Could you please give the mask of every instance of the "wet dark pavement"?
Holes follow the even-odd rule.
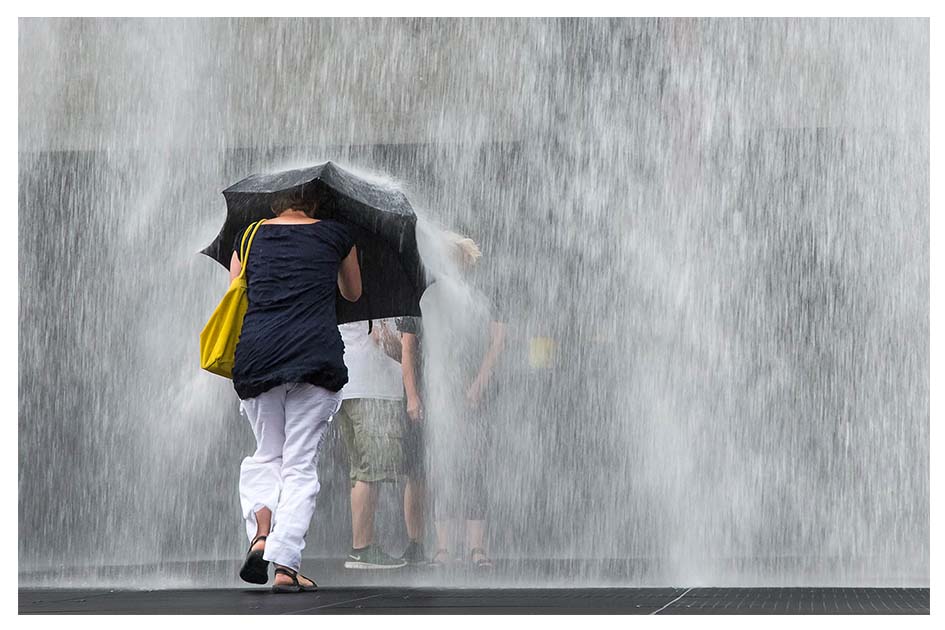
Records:
[[[457,614],[929,614],[929,588],[671,588],[487,589],[480,588],[458,589],[377,587],[325,587],[314,593],[274,594],[265,588],[195,590],[19,589],[19,614]]]

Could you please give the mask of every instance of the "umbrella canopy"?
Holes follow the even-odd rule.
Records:
[[[338,323],[402,316],[420,316],[419,299],[426,287],[425,276],[416,243],[416,215],[406,197],[401,191],[368,181],[342,169],[331,162],[311,167],[268,174],[257,174],[244,179],[223,191],[228,211],[224,225],[215,240],[201,252],[228,268],[234,240],[241,230],[256,220],[272,217],[271,202],[286,193],[299,194],[319,202],[315,218],[336,220],[347,225],[351,231],[358,249],[362,280],[362,297],[353,304],[339,295],[337,301]]]

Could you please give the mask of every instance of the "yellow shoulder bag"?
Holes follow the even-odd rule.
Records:
[[[265,220],[261,220],[248,227],[241,241],[240,256],[242,267],[239,275],[235,278],[201,333],[200,338],[201,367],[206,370],[231,379],[235,353],[248,303],[246,274],[249,252],[256,233]]]

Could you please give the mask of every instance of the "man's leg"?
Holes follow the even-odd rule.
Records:
[[[377,484],[372,482],[356,481],[351,491],[352,541],[353,550],[362,549],[374,544],[374,519],[376,508],[378,492]]]
[[[376,490],[373,483],[364,480],[369,474],[368,454],[366,453],[363,402],[359,399],[348,399],[343,402],[336,419],[338,423],[349,462],[349,476],[352,484],[350,493],[352,532],[352,549],[363,548],[373,543],[374,534],[373,530],[374,512],[376,504]]]
[[[402,470],[406,480],[404,491],[404,519],[409,541],[401,558],[411,564],[426,564],[428,560],[424,548],[427,496],[423,442],[423,425],[411,419],[403,413],[404,429],[402,443]]]
[[[394,404],[390,401],[370,399],[353,399],[344,402],[345,422],[341,427],[348,428],[346,440],[351,460],[351,483],[352,547],[344,566],[349,569],[373,569],[396,568],[406,565],[404,561],[393,558],[375,544],[374,521],[380,482],[396,479],[396,466],[399,462],[400,448],[400,432],[395,415],[393,424],[390,420],[390,409]]]
[[[414,542],[422,543],[425,531],[425,512],[424,507],[425,483],[422,477],[408,477],[405,487],[404,496],[404,512],[406,529],[409,539]]]

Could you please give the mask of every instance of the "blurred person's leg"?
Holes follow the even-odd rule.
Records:
[[[450,566],[455,558],[461,558],[463,550],[457,544],[462,545],[462,538],[458,536],[458,529],[461,524],[462,514],[462,474],[465,467],[460,436],[461,427],[455,424],[451,426],[437,426],[431,440],[430,475],[429,481],[432,488],[433,499],[432,503],[434,523],[437,545],[431,562],[436,566],[443,567]]]
[[[467,443],[464,460],[464,501],[463,510],[466,521],[466,546],[467,560],[472,562],[477,568],[492,568],[492,562],[488,555],[486,540],[486,525],[488,497],[486,483],[486,469],[491,447],[491,422],[484,414],[485,410],[481,409],[478,415],[467,417],[465,436]]]
[[[477,464],[473,464],[467,471],[466,484],[464,491],[464,510],[466,542],[466,551],[468,557],[478,551],[480,555],[485,556],[485,537],[486,525],[485,520],[486,516],[484,478],[481,461]],[[476,558],[471,558],[475,562]]]
[[[435,521],[435,526],[437,542],[437,548],[432,560],[434,564],[441,565],[446,565],[452,561],[454,552],[456,551],[455,542],[457,539],[457,530],[460,521],[455,518],[450,518],[438,515]]]
[[[486,520],[466,520],[466,548],[471,556],[485,556],[485,542]],[[474,563],[478,557],[471,557]]]
[[[427,561],[424,548],[426,517],[427,491],[425,468],[424,429],[423,424],[412,420],[404,413],[403,418],[404,424],[402,446],[402,471],[406,478],[403,507],[405,524],[408,537],[408,542],[401,558],[411,564],[421,564]]]
[[[435,467],[433,510],[437,544],[435,553],[432,560],[435,565],[444,566],[452,563],[454,557],[462,557],[462,547],[457,548],[457,540],[461,546],[463,540],[457,536],[459,527],[461,523],[461,506],[460,502],[462,490],[459,473],[458,466],[451,467],[443,465],[438,471]],[[438,456],[444,456],[444,453],[437,453]]]
[[[425,532],[425,495],[426,489],[425,479],[418,477],[408,477],[405,487],[404,496],[404,512],[407,535],[411,542],[422,544]]]

